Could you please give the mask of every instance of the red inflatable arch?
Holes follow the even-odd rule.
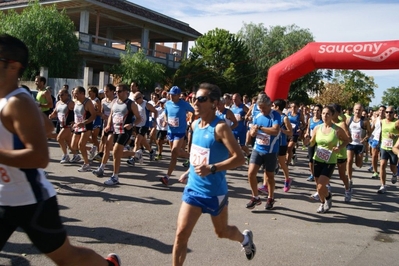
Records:
[[[279,99],[287,99],[291,82],[299,78],[316,69],[354,69],[359,70],[382,69],[399,69],[399,40],[394,41],[359,42],[357,43],[348,42],[338,43],[323,43],[315,42],[307,44],[304,48],[273,66],[269,70],[266,84],[265,91],[272,100]]]

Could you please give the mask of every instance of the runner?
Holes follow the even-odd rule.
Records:
[[[200,119],[196,120],[192,125],[193,133],[192,153],[190,155],[190,168],[180,177],[179,181],[184,182],[188,181],[183,193],[181,205],[177,221],[177,227],[175,240],[173,248],[173,266],[183,265],[187,252],[187,247],[189,238],[196,224],[202,213],[210,213],[215,232],[219,238],[226,238],[235,241],[240,242],[244,248],[247,259],[250,260],[255,256],[256,248],[253,242],[253,233],[249,230],[245,230],[241,234],[236,226],[228,225],[228,190],[226,178],[226,170],[241,166],[245,161],[239,146],[235,140],[230,128],[225,122],[216,116],[215,110],[221,95],[220,89],[214,85],[204,83],[200,85],[195,97],[195,113],[199,115]]]
[[[55,190],[51,184],[45,177],[43,170],[49,163],[49,153],[46,135],[43,125],[43,117],[37,107],[30,94],[24,88],[18,88],[18,81],[27,65],[29,52],[25,44],[12,36],[3,34],[0,38],[0,94],[1,102],[0,109],[1,113],[0,134],[1,139],[0,146],[1,151],[0,158],[2,170],[0,186],[0,251],[17,228],[21,228],[27,234],[34,245],[57,265],[83,265],[116,266],[121,265],[119,257],[112,253],[105,259],[90,249],[71,245],[61,219]]]

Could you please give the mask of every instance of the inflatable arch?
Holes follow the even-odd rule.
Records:
[[[293,81],[303,76],[316,69],[353,69],[358,70],[399,69],[399,40],[393,41],[360,42],[356,43],[349,42],[337,43],[329,43],[313,42],[308,44],[302,49],[273,66],[269,70],[265,90],[266,94],[273,100],[278,99],[287,99],[290,85]]]

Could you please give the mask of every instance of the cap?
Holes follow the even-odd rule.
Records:
[[[167,99],[165,98],[163,98],[159,100],[161,104],[162,103],[166,103]]]
[[[170,89],[169,94],[174,95],[180,95],[181,93],[181,91],[179,87],[175,86],[174,86]]]
[[[104,89],[103,91],[102,89],[97,92],[100,94],[104,94]]]

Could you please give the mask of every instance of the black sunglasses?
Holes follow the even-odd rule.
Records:
[[[197,101],[201,103],[206,102],[208,100],[208,96],[197,96],[199,97],[195,97],[193,98],[194,102]]]
[[[143,97],[139,96],[141,97],[134,98],[135,101],[141,99]]]
[[[120,93],[124,91],[125,90],[115,90],[116,93]]]
[[[393,114],[395,112],[391,111],[386,111],[385,113],[389,114]]]

